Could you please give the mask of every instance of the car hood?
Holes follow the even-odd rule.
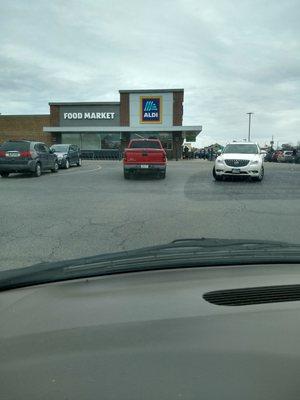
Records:
[[[57,155],[57,157],[62,157],[67,155],[67,153],[63,152],[55,152],[53,153]]]
[[[221,156],[225,159],[250,159],[248,160],[256,159],[260,158],[258,154],[249,154],[231,153],[226,153],[228,154],[224,154]]]
[[[133,272],[140,272],[148,270],[183,268],[196,266],[200,267],[234,265],[246,265],[262,263],[300,263],[300,244],[296,245],[280,242],[252,240],[204,238],[180,239],[166,244],[119,252],[86,257],[78,259],[36,264],[30,267],[0,271],[0,292],[21,287],[66,280]]]
[[[247,154],[233,153],[230,153],[226,154],[222,154],[222,155],[218,157],[218,159],[225,160],[246,160],[253,161],[258,160],[256,161],[262,160],[262,159],[261,155],[257,154]]]

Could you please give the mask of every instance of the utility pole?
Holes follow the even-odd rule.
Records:
[[[248,114],[249,118],[249,122],[248,137],[248,142],[250,142],[251,135],[250,137],[251,129],[251,116],[255,113],[251,112],[246,113]]]

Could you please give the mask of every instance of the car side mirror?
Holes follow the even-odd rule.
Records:
[[[55,153],[55,150],[51,148],[50,147],[49,151],[51,154]]]

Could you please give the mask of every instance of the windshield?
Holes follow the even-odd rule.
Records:
[[[300,304],[300,173],[300,0],[2,0],[0,12],[0,400],[300,400],[299,358]],[[212,297],[223,300],[223,304],[206,300]]]
[[[159,143],[160,142],[154,141],[133,141],[130,146],[130,148],[145,148],[160,149],[161,147]]]
[[[269,2],[235,1],[174,0],[145,2],[134,0],[128,2],[96,0],[85,2],[40,2],[32,0],[26,8],[22,0],[2,1],[0,16],[0,32],[3,39],[0,61],[0,201],[0,273],[34,265],[116,253],[169,244],[175,240],[196,239],[215,239],[216,247],[223,247],[222,241],[253,240],[252,252],[259,251],[258,241],[274,241],[300,245],[300,163],[299,104],[300,82],[296,73],[299,69],[299,25],[300,1]],[[212,261],[217,257],[214,249],[210,254]],[[192,251],[184,253],[185,262]]]
[[[258,149],[256,145],[248,144],[229,144],[231,145],[227,145],[224,150],[224,153],[229,153],[248,154],[258,154]]]
[[[56,152],[60,152],[67,153],[69,148],[69,146],[57,145],[53,145],[55,146],[51,146],[51,150],[52,149]]]

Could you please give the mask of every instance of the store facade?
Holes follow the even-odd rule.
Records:
[[[77,144],[86,156],[90,154],[94,157],[99,158],[106,154],[121,153],[132,138],[144,138],[155,137],[160,139],[168,154],[168,158],[180,158],[183,140],[188,137],[190,141],[202,131],[201,125],[193,126],[182,126],[183,112],[184,89],[158,89],[156,90],[120,90],[120,102],[50,102],[50,125],[43,128],[44,134],[50,134],[52,143],[68,143]]]

